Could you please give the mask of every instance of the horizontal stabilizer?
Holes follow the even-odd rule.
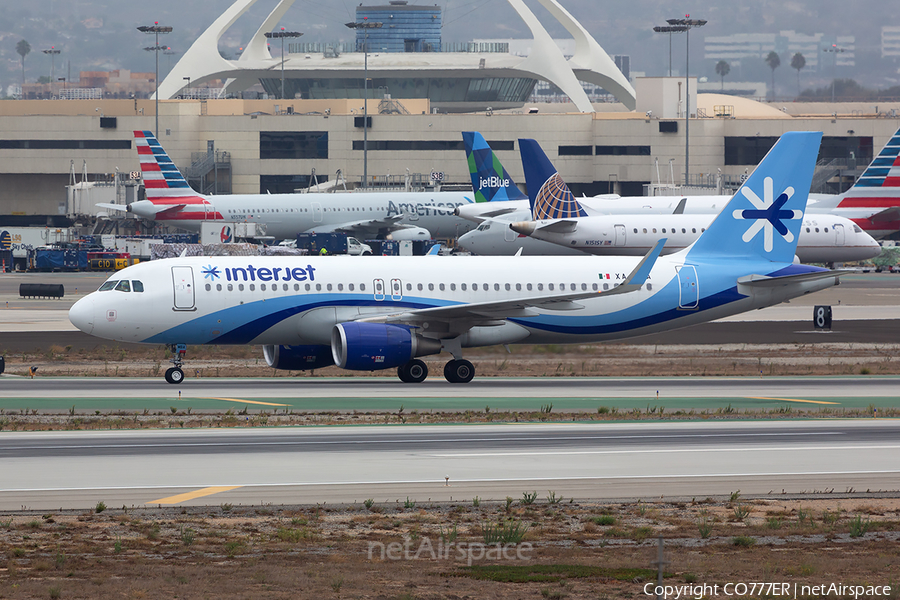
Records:
[[[870,221],[877,222],[894,221],[900,219],[900,207],[894,206],[895,207],[890,207],[875,214],[870,217]]]
[[[127,207],[124,205],[104,203],[97,203],[96,206],[106,209],[116,211],[123,212],[127,212]]]
[[[687,198],[682,198],[675,209],[672,214],[677,215],[685,214],[684,213],[686,206]]]
[[[826,270],[822,271],[775,277],[755,274],[742,277],[737,280],[738,284],[754,287],[776,287],[798,282],[814,281],[851,273],[851,271],[843,270]]]
[[[537,226],[537,230],[555,233],[573,233],[576,231],[577,221],[571,220],[558,220],[546,224]]]

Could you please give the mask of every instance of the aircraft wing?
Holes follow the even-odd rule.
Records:
[[[319,233],[329,233],[333,232],[350,234],[361,239],[370,239],[399,229],[403,229],[409,226],[398,222],[402,221],[403,215],[396,215],[396,216],[377,219],[370,219],[348,222],[332,225],[322,226],[314,228],[308,231]]]
[[[638,291],[646,281],[666,242],[665,237],[657,243],[631,272],[622,283],[606,291],[583,291],[488,302],[461,304],[416,310],[412,310],[360,319],[369,322],[416,324],[427,321],[439,321],[448,322],[453,326],[451,330],[467,329],[475,325],[500,321],[510,318],[521,318],[539,315],[537,309],[567,311],[585,308],[577,301],[589,298],[603,297]]]

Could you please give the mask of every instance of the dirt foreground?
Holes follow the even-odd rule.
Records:
[[[654,598],[659,535],[664,538],[664,585],[691,597],[900,598],[900,499],[880,497],[832,497],[826,494],[797,498],[743,499],[737,491],[730,498],[597,504],[528,494],[496,504],[475,499],[458,504],[421,505],[412,500],[309,507],[223,505],[205,508],[106,507],[102,502],[85,512],[27,513],[0,516],[0,543],[6,563],[0,570],[0,598],[364,598],[389,599]],[[740,585],[773,584],[765,594]],[[820,593],[830,585],[839,593]]]

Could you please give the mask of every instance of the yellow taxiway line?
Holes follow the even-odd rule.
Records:
[[[750,399],[769,400],[784,401],[788,402],[805,403],[813,404],[830,405],[839,405],[839,402],[821,401],[812,400],[796,399],[779,398],[759,397],[747,397]]]
[[[182,494],[177,495],[148,502],[145,504],[163,504],[172,505],[177,504],[194,499],[236,489],[243,486],[217,486],[213,487],[209,487]]]
[[[217,400],[240,403],[260,405],[270,406],[285,407],[291,405],[285,404],[273,403],[267,402],[247,400],[243,399],[223,398],[205,398],[208,399]]]

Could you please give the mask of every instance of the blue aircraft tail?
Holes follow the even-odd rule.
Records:
[[[476,202],[519,200],[527,198],[517,186],[485,140],[479,132],[462,132],[463,139]]]
[[[781,137],[742,186],[700,237],[688,250],[687,258],[714,257],[742,257],[790,263],[794,258],[822,134],[821,132],[787,132]]]
[[[587,217],[587,213],[574,197],[569,189],[537,142],[532,139],[520,139],[519,143],[533,220]]]

